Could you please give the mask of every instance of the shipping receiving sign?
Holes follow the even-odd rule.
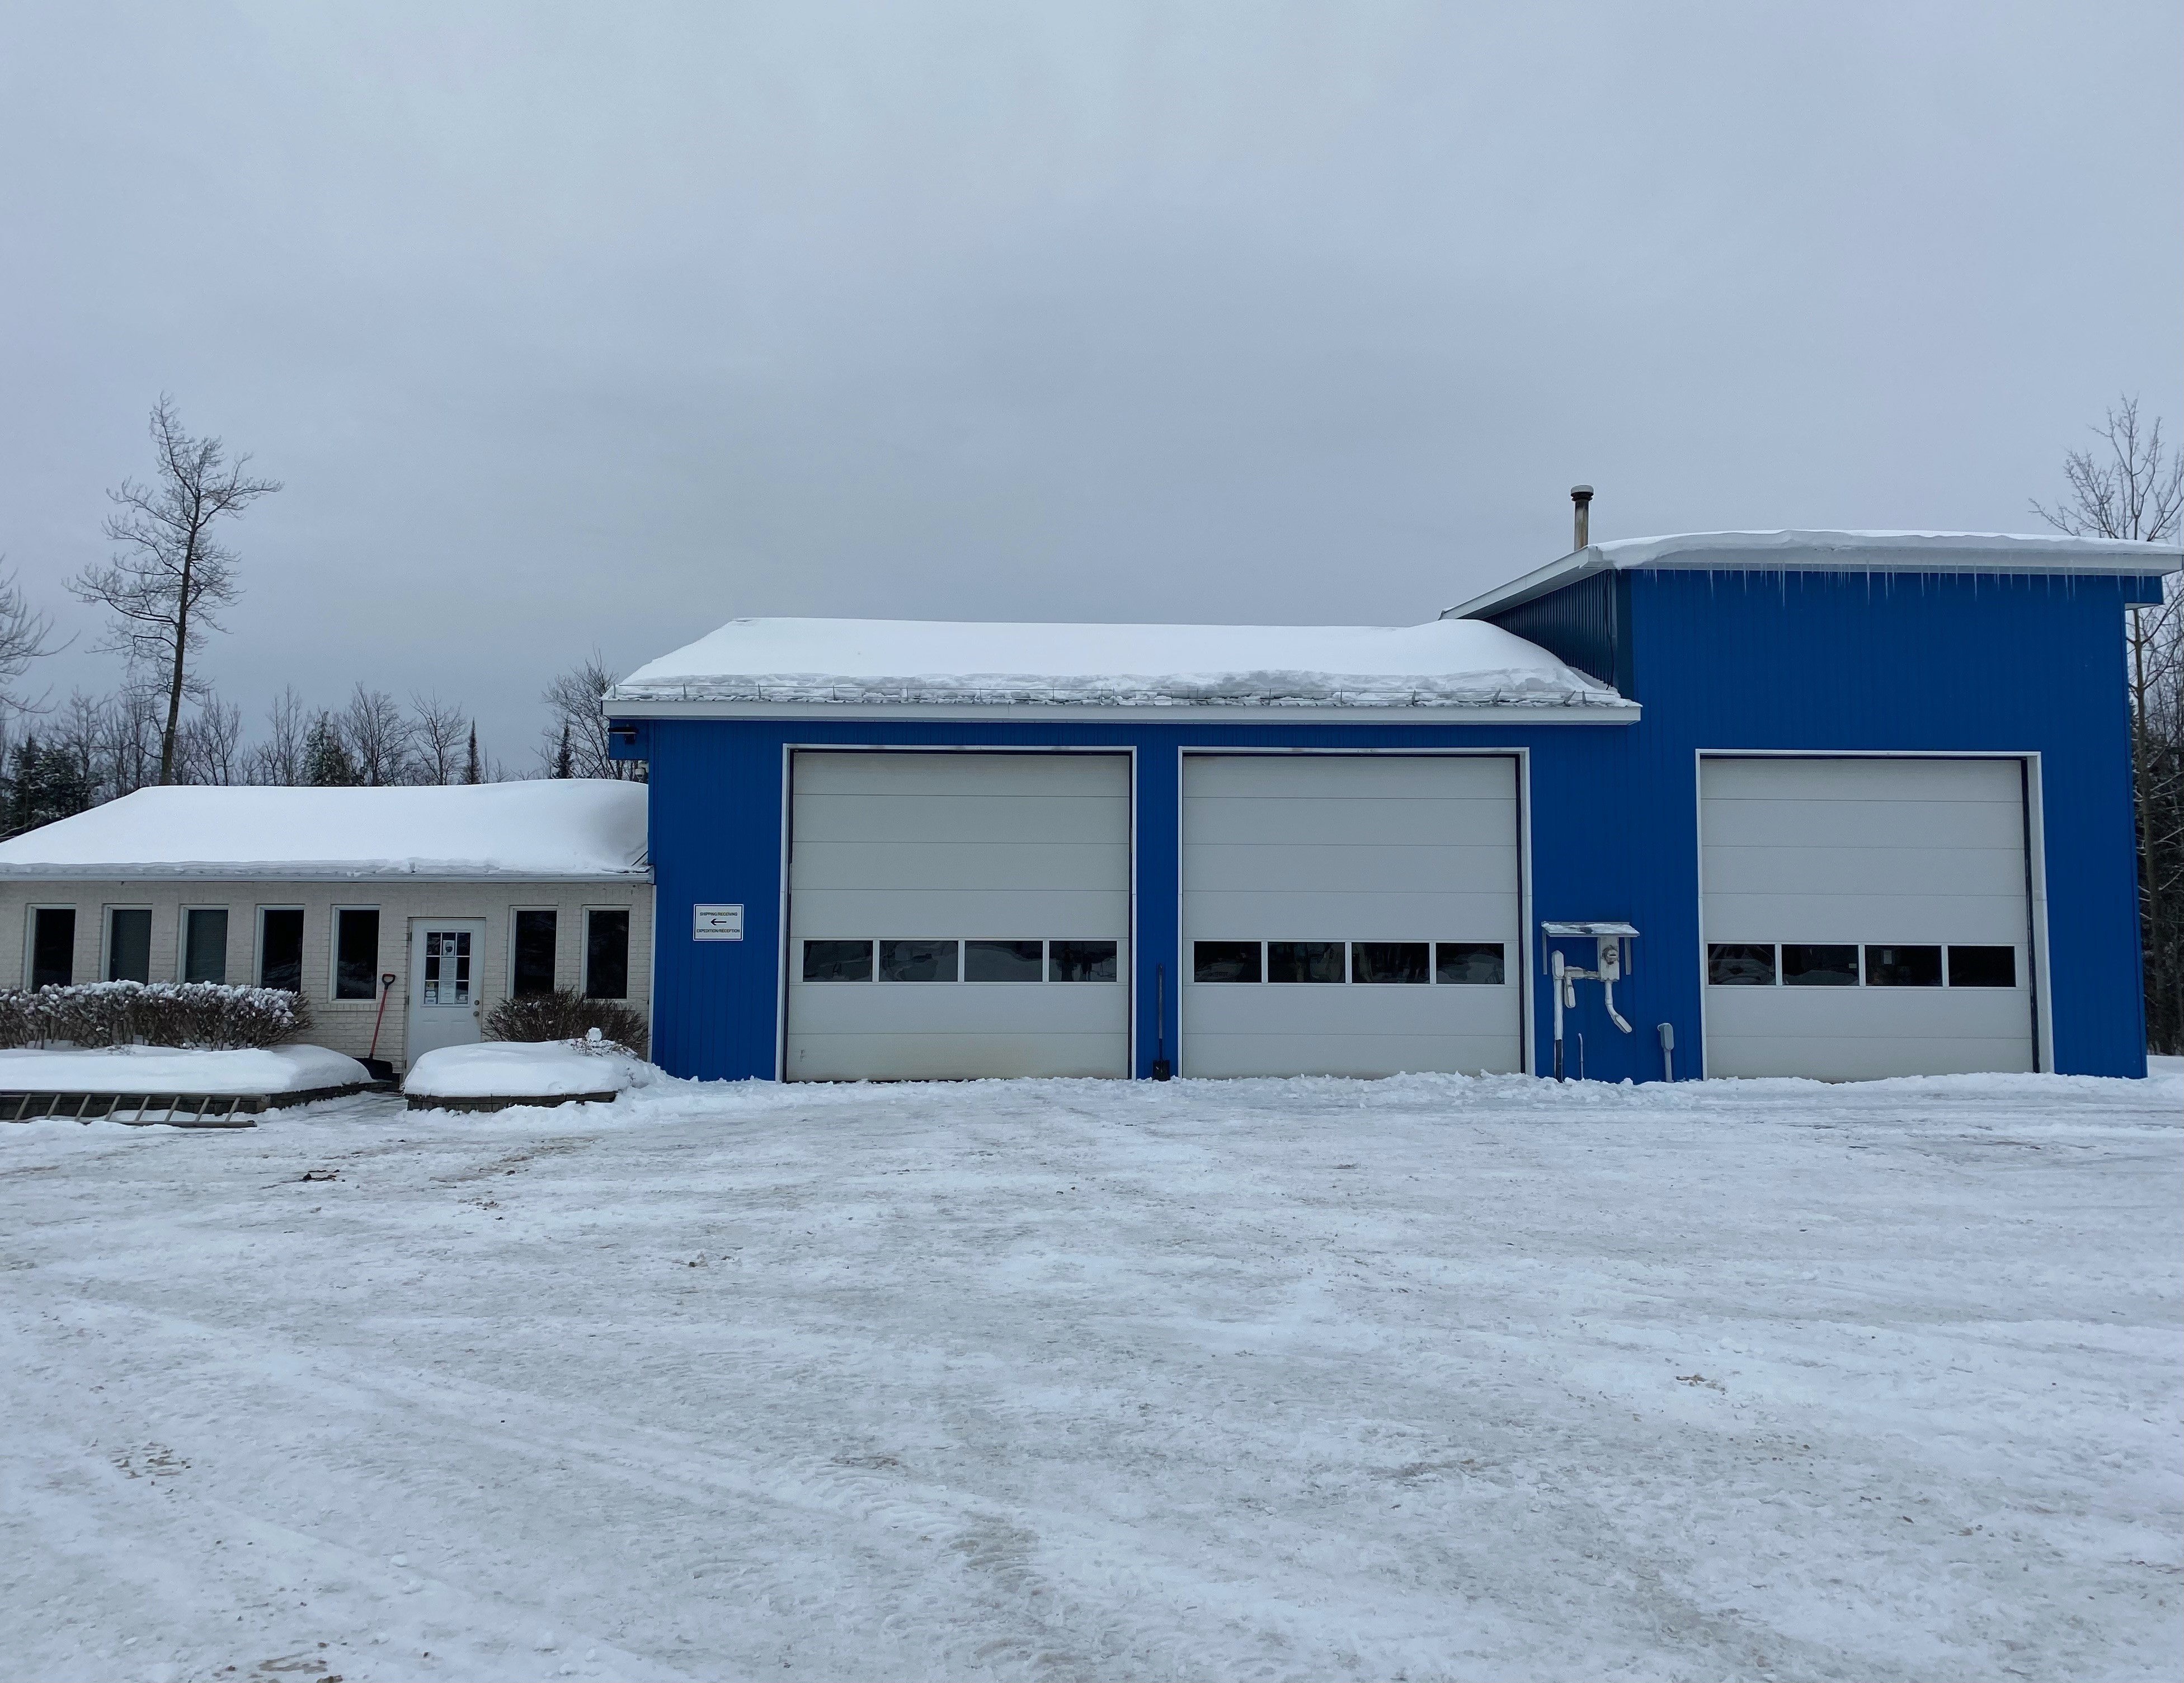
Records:
[[[739,904],[699,904],[694,906],[693,939],[699,941],[741,941],[744,938],[744,906]]]

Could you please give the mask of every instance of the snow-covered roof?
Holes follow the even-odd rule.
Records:
[[[640,783],[578,778],[443,787],[324,788],[170,786],[147,789],[0,843],[0,878],[187,877],[321,880],[400,877],[446,879],[516,878],[643,878],[646,876],[647,791]]]
[[[1511,609],[1592,573],[1642,568],[1718,570],[2092,574],[2153,577],[2184,568],[2184,548],[2174,542],[2155,543],[2051,534],[2019,535],[1936,532],[1780,530],[1693,533],[1616,540],[1588,546],[1447,610],[1443,618],[1475,618]]]
[[[1403,627],[964,622],[783,618],[734,620],[694,644],[644,665],[608,692],[608,711],[625,717],[699,710],[713,714],[911,705],[933,708],[1061,707],[1085,710],[1206,709],[1616,709],[1635,714],[1615,693],[1525,640],[1490,625],[1451,620]]]

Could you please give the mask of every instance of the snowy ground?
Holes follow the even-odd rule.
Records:
[[[254,1132],[194,1134],[48,1121],[0,1129],[0,1669],[8,1678],[1072,1677],[2161,1678],[2176,1675],[2184,1450],[2179,1407],[2184,1076],[2130,1084],[2049,1078],[1560,1089],[1517,1080],[652,1089],[611,1106],[457,1117],[370,1096],[278,1114]]]

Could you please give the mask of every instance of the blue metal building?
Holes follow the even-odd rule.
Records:
[[[1353,659],[1340,631],[1263,656],[1234,627],[1145,627],[1101,673],[1039,652],[1059,627],[922,627],[844,621],[742,622],[631,675],[606,702],[618,755],[649,761],[656,905],[654,1056],[677,1074],[748,1078],[1031,1073],[1210,1074],[1554,1067],[1604,1079],[1777,1073],[1834,1077],[2019,1067],[2130,1077],[2144,1073],[2124,629],[2127,608],[2159,600],[2176,549],[2076,539],[1894,533],[1722,533],[1591,545]],[[952,632],[1021,633],[1022,666],[967,661]]]

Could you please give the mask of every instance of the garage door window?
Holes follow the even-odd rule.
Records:
[[[1426,984],[1431,980],[1430,945],[1423,942],[1357,942],[1352,944],[1352,980],[1361,984]]]
[[[1942,984],[1942,954],[1939,945],[1888,946],[1868,945],[1864,950],[1866,982],[1869,986],[1938,987]]]
[[[1345,947],[1342,942],[1312,941],[1278,941],[1267,943],[1266,976],[1269,983],[1343,983],[1345,979]]]
[[[1036,940],[971,940],[965,942],[964,973],[966,981],[994,983],[1039,983],[1044,974],[1043,942]]]
[[[1777,980],[1775,949],[1772,944],[1713,944],[1708,947],[1708,982],[1714,986],[1774,986]]]
[[[1953,988],[2015,988],[2015,949],[2010,946],[1952,946],[1948,949],[1947,982]]]
[[[1848,945],[1784,944],[1781,948],[1781,973],[1785,986],[1858,986],[1859,980],[1858,947]]]
[[[1117,943],[1112,940],[1058,940],[1049,943],[1049,978],[1057,982],[1112,982],[1117,979]]]
[[[1261,980],[1261,944],[1255,942],[1201,941],[1194,944],[1193,970],[1194,981],[1208,984],[1244,983],[1256,984]]]
[[[808,982],[871,982],[873,972],[873,942],[867,940],[814,939],[805,941],[802,978]]]
[[[955,982],[958,972],[957,942],[950,939],[887,939],[879,942],[878,978],[882,982]]]
[[[1500,943],[1442,943],[1436,945],[1435,981],[1441,984],[1468,985],[1502,985],[1505,980],[1505,948]]]

